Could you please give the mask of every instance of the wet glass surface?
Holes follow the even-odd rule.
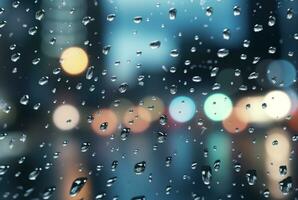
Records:
[[[0,199],[41,200],[45,199],[62,200],[146,200],[283,199],[298,199],[297,184],[298,99],[297,94],[298,0],[281,0],[277,1],[259,0],[240,1],[232,0],[101,0],[0,0]]]

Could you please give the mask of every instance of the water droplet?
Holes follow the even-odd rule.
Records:
[[[54,186],[46,188],[42,195],[42,199],[46,200],[49,199],[50,199],[50,198],[55,190],[56,190],[56,187],[52,187]]]
[[[238,6],[234,6],[233,11],[234,16],[239,16],[241,13],[241,8]]]
[[[166,159],[165,165],[166,167],[170,167],[172,162],[172,157],[171,156],[167,156]]]
[[[38,83],[38,84],[42,86],[47,84],[49,79],[49,77],[48,76],[45,76],[41,77],[41,78]]]
[[[108,55],[109,52],[111,48],[111,45],[107,45],[103,47],[102,52],[104,55]]]
[[[213,167],[216,172],[219,171],[221,162],[220,160],[216,160],[214,163]]]
[[[246,178],[249,185],[255,185],[255,184],[257,180],[256,170],[248,170],[246,173]]]
[[[93,78],[94,70],[94,66],[90,66],[90,68],[89,66],[86,72],[86,75],[85,76],[87,80],[91,80]]]
[[[254,27],[254,32],[261,32],[263,30],[263,26],[259,24],[255,24]]]
[[[167,138],[167,134],[161,131],[159,131],[157,132],[158,138],[157,139],[158,143],[164,143],[165,142]]]
[[[111,14],[107,15],[107,21],[111,22],[112,21],[116,18],[116,15],[114,14]]]
[[[133,22],[134,20],[134,23],[138,24],[142,22],[142,16],[138,16],[134,17]]]
[[[7,21],[3,20],[1,21],[0,22],[0,28],[3,28],[7,23]]]
[[[167,124],[168,120],[167,116],[163,114],[162,116],[161,114],[159,121],[160,125],[164,126],[165,125]]]
[[[249,74],[248,79],[248,80],[257,79],[259,75],[257,72],[253,72]]]
[[[18,8],[19,4],[20,6],[20,1],[16,1],[12,2],[12,7],[14,8]]]
[[[281,176],[285,176],[287,173],[287,166],[285,165],[283,165],[279,167],[279,172]]]
[[[28,34],[33,36],[34,35],[37,33],[38,29],[38,28],[39,27],[35,26],[30,28],[29,27]]]
[[[29,95],[23,95],[20,100],[20,104],[25,105],[27,105],[29,102]]]
[[[292,8],[288,8],[287,11],[286,19],[287,18],[288,19],[292,19],[294,15],[294,12]]]
[[[175,20],[176,19],[177,11],[175,8],[171,8],[170,10],[169,8],[169,19],[171,20]]]
[[[230,30],[231,29],[227,29],[227,28],[223,30],[223,39],[228,40],[229,40],[231,35]]]
[[[267,189],[266,188],[263,192],[263,196],[266,198],[269,198],[270,196],[270,191]]]
[[[19,53],[14,53],[13,55],[12,53],[11,60],[13,62],[17,62],[20,58],[21,54]]]
[[[82,20],[82,24],[86,26],[87,25],[93,20],[90,16],[85,16]]]
[[[177,93],[177,89],[178,90],[176,85],[171,85],[169,89],[170,89],[170,94],[174,95],[175,94]]]
[[[112,163],[111,167],[111,171],[115,171],[119,163],[117,160],[114,160]]]
[[[42,169],[39,168],[37,168],[31,172],[30,173],[28,176],[28,179],[33,181],[37,179],[38,175],[40,174],[40,170]]]
[[[11,107],[7,102],[2,99],[0,99],[0,110],[5,113],[7,114],[11,111]]]
[[[219,58],[223,58],[229,55],[229,50],[224,48],[220,49],[219,49],[217,53],[217,55]]]
[[[127,139],[130,134],[130,128],[124,128],[121,130],[120,137],[122,141],[128,140]]]
[[[156,40],[151,42],[150,41],[150,46],[152,49],[156,49],[160,47],[161,43],[160,41]]]
[[[136,163],[134,167],[134,170],[135,174],[139,175],[143,173],[145,170],[146,166],[146,162],[145,161],[141,161],[143,162]]]
[[[76,179],[75,179],[72,184],[70,189],[69,194],[72,198],[73,197],[77,195],[79,193],[86,183],[88,179],[87,177],[80,177]]]
[[[171,50],[170,56],[173,57],[178,57],[179,55],[179,53],[177,49],[172,49],[174,50]]]
[[[117,177],[111,177],[113,178],[109,178],[106,183],[107,188],[108,187],[110,187],[117,181]]]
[[[201,82],[202,80],[202,78],[201,77],[197,75],[198,76],[193,76],[192,79],[193,82]]]
[[[140,196],[136,196],[131,199],[132,200],[146,200],[146,197],[142,195]]]
[[[234,165],[234,169],[236,172],[240,172],[241,168],[241,164],[239,163],[235,163]]]
[[[89,142],[83,142],[81,145],[81,152],[83,152],[83,153],[88,151],[91,145],[91,143]]]
[[[0,176],[4,175],[8,170],[10,167],[9,165],[0,165]]]
[[[125,82],[123,83],[119,86],[118,91],[122,94],[126,92],[128,88],[128,84]]]
[[[207,7],[206,10],[205,14],[207,15],[205,16],[211,16],[213,13],[213,8],[211,7]]]
[[[210,166],[202,166],[201,172],[202,178],[202,180],[205,185],[209,185],[211,181],[212,175]]]
[[[106,131],[108,127],[108,122],[104,122],[100,124],[100,126],[99,130],[102,131]]]
[[[35,19],[41,21],[45,14],[45,10],[41,9],[42,10],[38,10],[35,14]]]
[[[268,26],[274,26],[276,22],[276,18],[273,16],[269,16],[268,22]]]

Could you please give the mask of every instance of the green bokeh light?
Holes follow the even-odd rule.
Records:
[[[207,117],[214,121],[221,121],[225,119],[231,114],[233,107],[233,105],[231,99],[227,96],[221,93],[215,93],[207,98],[204,104],[204,111]]]

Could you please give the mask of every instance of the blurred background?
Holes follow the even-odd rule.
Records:
[[[0,0],[0,199],[24,199],[87,200],[91,199],[130,200],[172,199],[176,200],[231,199],[298,199],[297,182],[298,101],[296,80],[298,37],[298,0],[267,1],[263,0],[238,1],[233,0],[68,0]]]

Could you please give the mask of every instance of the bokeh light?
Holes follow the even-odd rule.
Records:
[[[110,109],[101,109],[93,114],[93,119],[91,125],[92,130],[96,133],[102,136],[109,136],[114,133],[117,129],[119,122],[119,121],[116,114]]]
[[[56,127],[62,130],[70,130],[77,126],[78,122],[79,124],[80,116],[79,111],[74,106],[67,104],[63,105],[62,105],[56,108],[53,114],[53,121]]]
[[[291,100],[287,94],[286,92],[280,91],[275,90],[277,91],[272,91],[265,95],[262,105],[266,114],[271,118],[275,120],[279,120],[285,117],[290,113],[291,107]]]
[[[148,109],[151,115],[152,120],[156,120],[159,119],[160,115],[164,113],[164,105],[163,101],[159,98],[155,96],[148,96],[143,99],[140,104],[145,108]]]
[[[129,109],[125,112],[123,119],[123,123],[125,127],[130,128],[131,131],[135,133],[140,133],[146,130],[150,125],[152,119],[151,118],[150,112],[147,109],[140,106],[136,106]]]
[[[171,101],[169,108],[169,111],[170,115],[175,121],[180,122],[185,122],[191,120],[194,115],[196,111],[196,107],[194,102],[191,98],[184,96],[180,96],[175,98]]]
[[[88,57],[86,53],[82,48],[76,47],[70,47],[63,51],[60,58],[60,63],[63,70],[67,73],[71,75],[77,75],[83,72],[84,72],[87,67],[89,60],[88,62]]]
[[[224,129],[230,133],[239,133],[245,130],[248,124],[247,121],[243,120],[240,119],[237,113],[241,112],[240,111],[240,108],[236,107],[234,107],[231,114],[230,113],[229,117],[222,121],[222,122]]]
[[[267,123],[273,120],[267,115],[262,107],[264,97],[262,96],[252,96],[250,97],[245,97],[241,99],[237,102],[235,107],[237,107],[237,112],[236,114],[241,121],[249,123]]]
[[[233,107],[232,102],[230,98],[224,94],[220,93],[216,93],[214,94],[213,94],[207,98],[204,104],[204,111],[207,117],[214,121],[220,121],[225,119],[231,114]]]
[[[276,61],[272,61],[268,66],[267,71],[267,77],[270,83],[275,86],[280,87],[288,87],[292,85],[295,82],[296,78],[296,70],[293,64],[285,60],[274,60]]]
[[[291,117],[289,121],[288,120],[289,127],[293,130],[298,131],[298,109],[296,109],[296,111],[291,114]]]
[[[129,108],[133,107],[133,103],[129,100],[124,98],[120,98],[115,100],[114,99],[113,103],[111,103],[110,107],[115,113],[119,118],[119,119],[123,117],[125,113]]]

